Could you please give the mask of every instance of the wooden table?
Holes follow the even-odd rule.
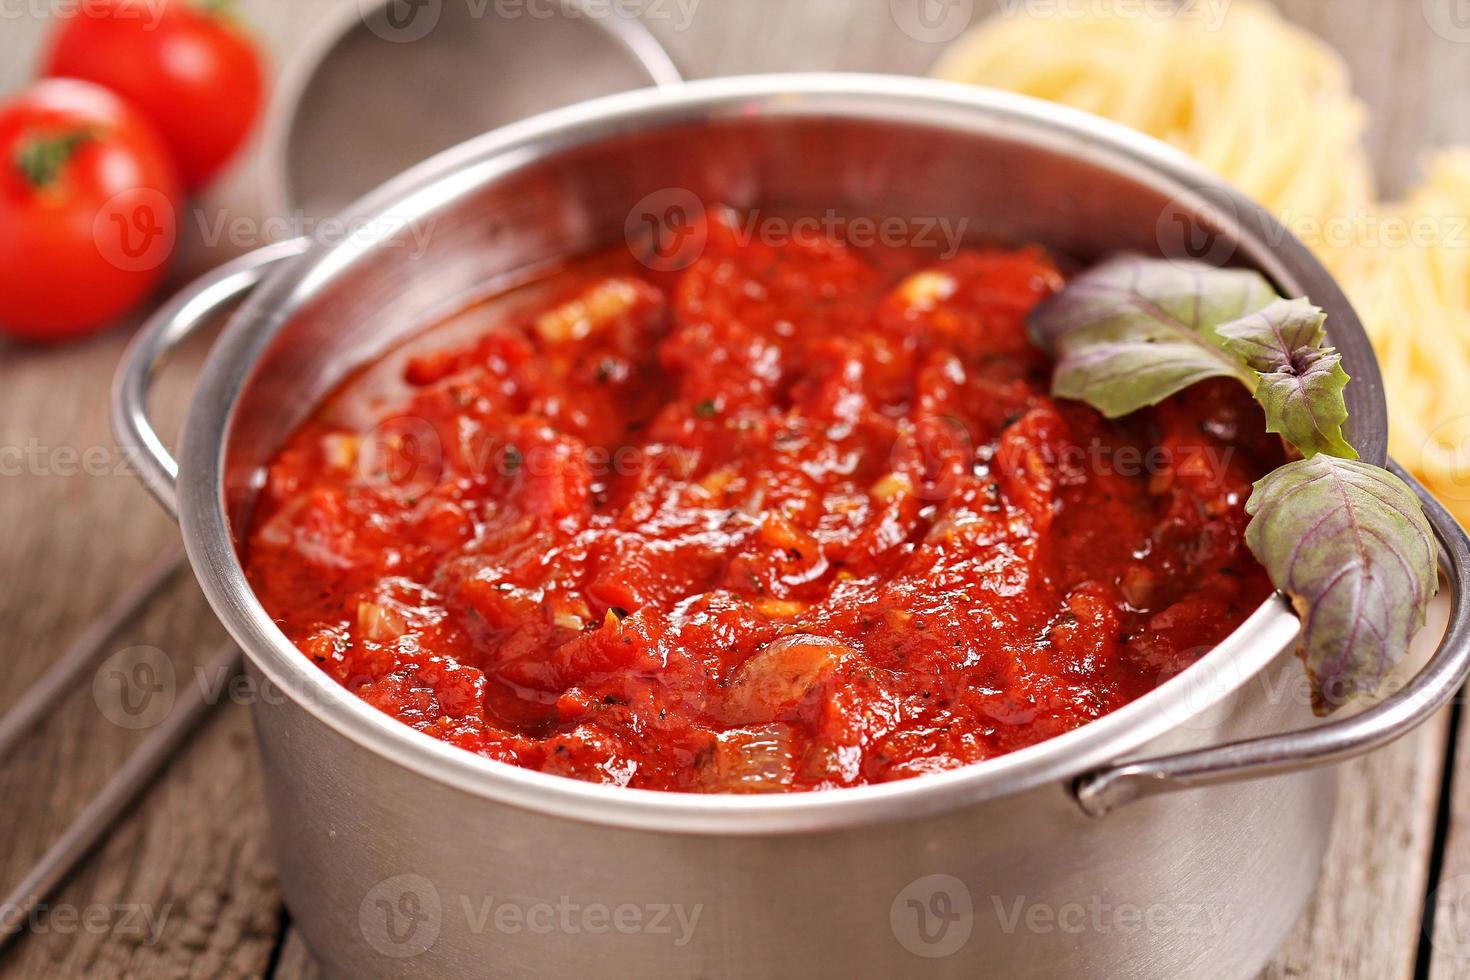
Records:
[[[317,973],[278,896],[247,709],[228,701],[219,708],[131,812],[0,959],[0,977],[73,976],[308,977]],[[0,583],[0,709],[8,706],[177,534],[135,482],[107,432],[105,391],[133,323],[92,339],[55,350],[0,346]],[[1470,974],[1470,779],[1457,711],[1448,711],[1392,748],[1341,768],[1341,807],[1319,895],[1267,972],[1268,977],[1440,978]],[[1395,191],[1412,178],[1423,146],[1470,139],[1470,30],[1444,30],[1456,0],[1290,0],[1285,10],[1345,52],[1372,113],[1371,141],[1386,190]],[[693,21],[649,20],[688,76],[780,70],[843,69],[922,73],[939,51],[896,30],[887,0],[695,0]],[[73,818],[143,736],[104,718],[93,691],[84,686],[0,770],[6,841],[0,852],[0,883],[9,888]],[[200,661],[223,635],[186,574],[152,613],[116,641],[116,649],[148,643],[164,650],[181,671]],[[281,64],[328,7],[356,0],[246,0],[239,6]],[[27,80],[46,25],[30,10],[63,4],[0,3],[0,91],[12,91]],[[257,214],[256,180],[247,161],[199,206],[204,217]],[[197,345],[163,379],[157,400],[160,416],[177,419],[202,352]],[[199,242],[201,222],[190,222],[180,280],[221,257]]]

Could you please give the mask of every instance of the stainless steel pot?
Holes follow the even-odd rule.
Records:
[[[899,783],[771,798],[662,794],[585,784],[490,762],[419,734],[347,694],[289,644],[251,594],[235,552],[267,459],[289,431],[343,376],[501,275],[612,242],[669,200],[723,201],[738,207],[966,219],[989,237],[1040,242],[1083,261],[1122,249],[1196,253],[1261,269],[1285,292],[1323,305],[1353,381],[1349,396],[1356,442],[1368,460],[1385,462],[1386,420],[1375,361],[1351,308],[1311,255],[1259,209],[1166,147],[1088,116],[1018,97],[924,80],[854,76],[766,76],[621,95],[555,112],[475,139],[394,180],[347,212],[358,237],[335,243],[288,242],[245,257],[180,296],[140,334],[120,372],[115,400],[117,430],[158,499],[179,518],[191,562],[208,597],[272,696],[259,697],[254,711],[286,901],[311,948],[334,976],[1017,976],[1245,977],[1255,973],[1290,928],[1312,891],[1334,811],[1334,776],[1323,764],[1377,747],[1415,726],[1450,696],[1470,669],[1470,617],[1461,600],[1470,553],[1462,530],[1426,495],[1454,599],[1447,638],[1405,689],[1361,713],[1312,728],[1292,647],[1299,626],[1284,602],[1272,599],[1195,667],[1118,712],[1066,735],[988,763]],[[191,405],[176,466],[143,412],[148,382],[164,354],[218,310],[248,293],[212,352]]]

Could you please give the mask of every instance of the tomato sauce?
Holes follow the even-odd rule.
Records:
[[[503,762],[584,780],[662,790],[728,793],[809,790],[895,780],[988,759],[1074,729],[1135,699],[1189,665],[1234,629],[1272,590],[1242,541],[1250,482],[1283,460],[1256,407],[1236,384],[1206,384],[1121,421],[1048,396],[1049,364],[1027,339],[1026,313],[1064,281],[1042,250],[969,249],[944,258],[908,248],[856,248],[819,233],[771,244],[742,235],[740,219],[719,213],[701,231],[702,255],[679,272],[652,271],[625,249],[574,263],[501,299],[474,336],[447,339],[436,331],[342,387],[283,447],[271,465],[244,551],[248,575],[264,606],[302,653],[368,703],[429,735]]]

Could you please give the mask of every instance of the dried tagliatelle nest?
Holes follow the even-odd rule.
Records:
[[[1118,121],[1177,146],[1273,210],[1339,279],[1362,316],[1384,372],[1389,410],[1391,453],[1420,477],[1463,521],[1470,521],[1470,414],[1463,397],[1464,379],[1470,378],[1470,149],[1445,150],[1430,161],[1425,182],[1399,202],[1378,202],[1363,138],[1367,112],[1352,92],[1350,75],[1340,55],[1318,37],[1286,21],[1269,5],[1251,0],[1186,2],[1168,17],[1145,7],[1063,3],[1024,6],[986,21],[957,41],[934,68],[937,77],[1007,89],[1073,106]]]

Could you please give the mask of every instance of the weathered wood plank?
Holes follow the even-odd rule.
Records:
[[[1448,706],[1414,733],[1381,751],[1343,765],[1338,774],[1339,799],[1334,831],[1314,901],[1263,975],[1270,980],[1310,977],[1365,977],[1406,980],[1416,974],[1425,890],[1428,885],[1446,751],[1451,737]],[[1431,608],[1428,625],[1398,673],[1405,678],[1431,655],[1447,623],[1448,604],[1438,600]]]
[[[252,733],[244,706],[222,706],[97,852],[38,912],[0,957],[0,976],[261,977],[270,962],[280,929],[280,903],[265,842],[266,824]],[[113,443],[106,414],[110,377],[131,331],[131,322],[90,340],[51,349],[0,344],[0,521],[6,546],[0,552],[0,623],[4,624],[4,656],[0,658],[0,709],[7,707],[178,533],[143,490]],[[70,696],[0,769],[0,799],[4,799],[6,846],[0,850],[0,888],[14,885],[148,732],[118,725],[104,676],[97,697],[89,682]],[[107,653],[146,643],[163,650],[181,683],[224,635],[186,574],[158,603],[151,615],[119,636]],[[24,83],[46,24],[11,13],[0,32],[0,86],[7,91]],[[161,380],[154,405],[166,423],[179,419],[205,346],[196,343]]]
[[[1450,798],[1449,817],[1440,872],[1430,896],[1433,912],[1428,977],[1432,980],[1451,980],[1470,976],[1470,711],[1462,710],[1459,728],[1455,734],[1457,746]]]
[[[29,922],[0,967],[0,976],[218,973],[246,975],[262,970],[272,947],[278,902],[264,845],[265,826],[256,766],[244,708],[221,710],[93,859]],[[0,551],[0,617],[6,624],[7,655],[0,659],[0,704],[8,705],[177,531],[143,492],[113,447],[106,425],[106,382],[124,339],[120,332],[57,351],[8,351],[0,361],[0,445],[26,448],[18,470],[8,469],[0,505],[0,526],[7,529],[8,547]],[[105,668],[95,689],[90,682],[70,697],[0,770],[0,798],[7,800],[7,846],[0,854],[0,878],[8,886],[18,880],[145,735],[119,708]],[[141,643],[163,650],[179,682],[188,682],[194,663],[223,635],[187,577],[163,598],[152,614],[117,639],[111,651]],[[178,413],[198,351],[163,384],[158,404],[165,415]],[[136,927],[151,918],[161,931],[140,937]]]
[[[1358,977],[1404,980],[1414,975],[1422,904],[1435,825],[1435,810],[1448,731],[1447,714],[1443,712],[1412,735],[1379,753],[1345,764],[1339,772],[1339,809],[1316,897],[1263,976],[1269,980]]]

